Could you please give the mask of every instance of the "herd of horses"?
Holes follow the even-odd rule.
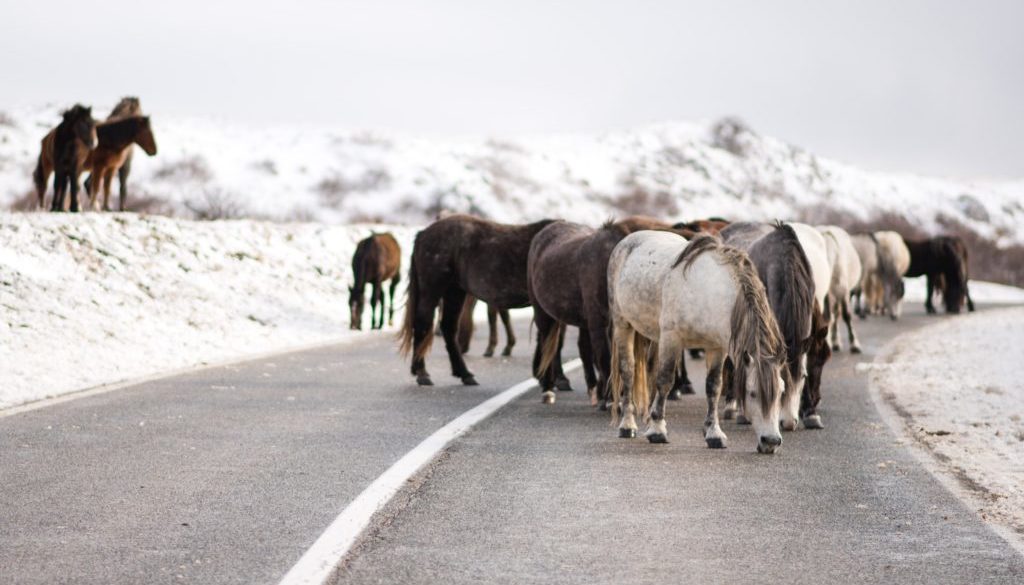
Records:
[[[502,224],[469,215],[453,215],[435,221],[416,235],[410,261],[404,321],[400,333],[400,353],[411,356],[411,372],[420,386],[434,384],[424,361],[435,337],[434,316],[440,312],[439,334],[443,339],[453,374],[468,386],[478,383],[464,360],[475,302],[488,303],[492,335],[486,355],[492,355],[497,342],[496,315],[503,314],[510,337],[507,356],[514,341],[507,323],[507,310],[532,306],[537,335],[531,371],[540,384],[542,402],[554,404],[557,390],[571,390],[562,367],[561,353],[567,326],[579,328],[578,347],[591,405],[613,412],[620,438],[636,437],[639,419],[648,423],[644,434],[651,443],[667,442],[666,401],[694,391],[686,372],[685,353],[703,352],[707,368],[704,436],[708,448],[724,448],[728,443],[719,418],[753,425],[759,453],[772,453],[782,442],[781,431],[825,428],[820,413],[822,371],[834,351],[842,350],[838,319],[846,323],[850,352],[861,352],[851,315],[880,314],[899,319],[904,276],[927,277],[926,309],[934,313],[933,294],[941,294],[947,313],[974,309],[968,292],[967,249],[959,238],[946,236],[914,241],[890,231],[851,235],[837,226],[813,226],[792,222],[729,222],[720,218],[672,224],[647,217],[632,217],[595,227],[554,219],[521,225]],[[383,327],[386,300],[389,324],[395,311],[394,297],[401,271],[399,246],[392,234],[376,233],[359,243],[353,258],[354,285],[349,289],[351,327],[361,328],[365,286],[371,285],[371,327]],[[390,279],[390,300],[384,297],[384,283]]]
[[[110,211],[109,200],[114,173],[118,174],[120,193],[119,211],[125,211],[127,195],[127,180],[130,173],[133,145],[138,145],[150,156],[157,154],[157,147],[149,117],[142,114],[139,98],[125,97],[120,100],[106,120],[99,122],[93,119],[91,108],[77,104],[62,113],[62,121],[42,138],[40,154],[33,175],[40,210],[45,208],[45,196],[50,175],[54,175],[51,211],[79,211],[81,207],[79,199],[79,178],[84,171],[90,173],[84,184],[94,210],[100,208],[99,194],[102,188],[102,210]]]

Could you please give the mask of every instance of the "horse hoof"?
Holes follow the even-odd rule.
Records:
[[[852,346],[850,350],[851,354],[860,354],[862,353],[862,349],[858,346]]]
[[[668,443],[667,435],[660,433],[653,433],[646,436],[648,441],[653,444],[664,444]]]
[[[628,428],[619,428],[619,438],[636,438],[636,429]]]
[[[832,345],[832,350],[837,352],[842,350],[841,346],[838,343]]]
[[[803,424],[806,429],[825,429],[820,415],[815,414],[809,416],[802,419]]]
[[[724,420],[732,420],[736,414],[736,409],[727,408],[723,410],[722,416]]]
[[[512,353],[512,348],[510,347],[506,347],[502,352],[501,356],[506,357],[510,357]]]
[[[742,425],[750,425],[751,421],[746,417],[742,414],[737,414],[736,419],[737,424]]]
[[[798,423],[794,419],[789,421],[780,421],[780,428],[784,431],[793,431],[797,430]]]
[[[610,410],[610,406],[608,402],[609,401],[603,400],[601,402],[600,400],[598,406],[599,410],[604,412]]]
[[[542,393],[542,404],[554,404],[556,400],[556,396],[554,392],[549,390]]]
[[[560,378],[555,381],[555,386],[558,391],[564,392],[573,390],[567,378]]]
[[[483,357],[493,357],[494,353],[494,351],[490,349],[488,349],[483,353]]]
[[[463,385],[468,386],[475,386],[479,385],[474,376],[472,375],[462,376],[462,381]]]
[[[417,376],[416,380],[418,385],[423,386],[433,386],[433,383],[430,377],[425,375],[420,375],[422,376]]]
[[[590,401],[590,405],[593,407],[598,405],[599,400],[597,394],[597,388],[589,388],[588,391],[588,396]]]
[[[706,438],[706,443],[708,448],[715,449],[722,449],[726,448],[726,444],[724,439],[717,437],[711,438]]]
[[[691,383],[687,383],[682,386],[681,392],[685,395],[693,395],[697,393]]]
[[[760,454],[773,454],[775,451],[775,447],[759,443],[757,446],[757,452]]]
[[[672,389],[669,393],[667,397],[668,400],[676,401],[680,400],[682,396],[682,392],[678,389]]]

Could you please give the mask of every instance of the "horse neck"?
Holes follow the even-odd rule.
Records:
[[[125,118],[114,122],[101,125],[97,127],[98,136],[105,146],[118,150],[126,148],[136,141],[141,133],[142,126],[140,118]]]

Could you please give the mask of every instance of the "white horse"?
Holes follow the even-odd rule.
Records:
[[[839,327],[838,320],[841,315],[847,327],[851,353],[861,353],[861,348],[852,323],[849,308],[850,292],[862,281],[862,267],[859,255],[848,233],[840,227],[830,226],[817,226],[825,239],[829,264],[831,268],[832,276],[826,311],[829,323],[830,338],[833,350],[841,350],[842,346],[839,337]]]
[[[877,245],[879,261],[879,272],[883,289],[882,309],[884,313],[889,315],[892,320],[897,320],[901,313],[901,306],[904,293],[904,286],[902,278],[909,268],[910,264],[910,252],[901,235],[894,231],[878,231],[873,234]]]
[[[644,230],[627,236],[612,250],[608,271],[609,304],[612,327],[612,386],[615,403],[613,410],[621,410],[619,437],[635,437],[637,412],[649,411],[650,424],[645,434],[651,443],[667,442],[665,402],[675,376],[677,361],[688,346],[705,348],[708,375],[706,379],[707,413],[704,424],[706,444],[711,448],[725,448],[727,439],[719,424],[718,407],[726,355],[735,363],[735,381],[742,404],[751,399],[748,409],[758,438],[757,452],[772,453],[782,442],[779,426],[782,381],[781,370],[785,361],[785,349],[779,329],[766,298],[765,289],[747,255],[713,237],[699,235],[689,243],[679,235]],[[647,358],[650,347],[656,347],[654,371],[655,393],[652,400],[647,383]]]
[[[855,300],[855,306],[854,310],[862,320],[870,313],[881,311],[882,293],[881,278],[879,272],[878,245],[872,234],[859,234],[851,236],[851,242],[855,249],[861,264],[861,278],[855,287],[851,289],[851,295]]]

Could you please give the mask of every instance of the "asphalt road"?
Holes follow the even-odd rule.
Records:
[[[704,399],[697,395],[669,405],[669,445],[619,439],[607,416],[588,407],[579,374],[571,376],[579,390],[546,407],[532,391],[460,439],[404,489],[375,520],[339,571],[339,582],[366,583],[723,583],[727,582],[846,583],[1024,583],[1024,559],[926,473],[881,421],[866,391],[866,376],[853,370],[894,334],[931,321],[914,308],[897,325],[878,319],[858,324],[866,355],[856,359],[840,353],[826,369],[822,412],[827,429],[789,433],[776,456],[756,456],[751,432],[728,422],[729,449],[706,450],[700,433]],[[449,373],[439,345],[428,362],[438,387],[415,387],[390,335],[373,336],[360,342],[198,372],[0,418],[0,583],[276,583],[342,508],[397,459],[446,422],[528,376],[530,347],[523,322],[519,345],[511,359],[473,357],[469,362],[482,386],[463,388]],[[703,368],[690,360],[691,377],[701,381]],[[484,348],[478,335],[473,355]]]

